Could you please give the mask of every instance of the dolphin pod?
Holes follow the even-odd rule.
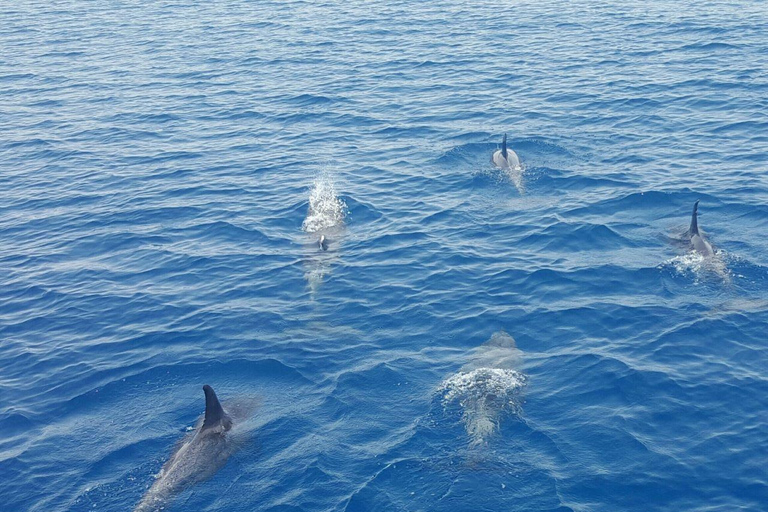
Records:
[[[188,487],[212,477],[225,463],[233,451],[233,444],[226,434],[233,428],[233,421],[221,405],[214,391],[208,384],[203,387],[205,395],[205,413],[194,432],[185,438],[162,468],[155,481],[133,512],[153,512],[163,509],[176,494]]]
[[[496,333],[485,343],[476,349],[467,363],[454,375],[446,379],[440,386],[445,402],[457,401],[463,409],[462,420],[473,445],[483,444],[497,429],[503,413],[515,411],[519,406],[518,396],[526,384],[527,377],[519,371],[521,353],[512,337],[502,331]],[[174,496],[190,486],[212,477],[226,462],[236,448],[229,434],[234,425],[233,420],[223,407],[211,386],[204,384],[205,402],[205,414],[197,423],[195,430],[183,439],[157,476],[155,481],[133,512],[153,512],[165,509]],[[698,226],[698,200],[694,203],[690,226],[684,235],[694,251],[706,257],[716,254]],[[505,133],[500,149],[493,153],[492,162],[502,170],[521,170],[518,156],[507,147]],[[328,239],[321,233],[317,243],[322,252],[328,249]]]

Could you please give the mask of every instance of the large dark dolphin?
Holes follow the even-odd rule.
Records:
[[[699,230],[697,218],[699,201],[697,200],[694,205],[690,227],[687,234],[694,250],[705,257],[710,257],[714,255],[714,251],[710,243],[703,237],[703,233]]]
[[[162,468],[156,480],[135,509],[135,512],[153,512],[165,508],[171,498],[184,489],[194,484],[208,479],[220,469],[234,450],[234,445],[227,435],[233,426],[233,421],[221,405],[214,391],[208,384],[203,387],[205,395],[206,408],[204,417],[199,421],[196,430],[184,439],[170,458]]]

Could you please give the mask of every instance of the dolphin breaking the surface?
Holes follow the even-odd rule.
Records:
[[[501,149],[495,151],[492,156],[492,163],[497,167],[503,170],[509,170],[518,171],[522,169],[517,154],[513,151],[507,148],[507,136],[505,132],[503,137]]]
[[[692,246],[695,251],[705,257],[710,257],[714,255],[714,251],[710,243],[704,238],[703,233],[699,230],[697,217],[699,201],[697,200],[694,205],[690,227],[686,234],[689,238]]]
[[[333,235],[337,235],[343,229],[347,206],[337,195],[333,179],[329,173],[325,172],[317,176],[310,193],[308,210],[307,215],[302,225],[304,231],[316,237],[317,245],[322,251],[326,251]]]
[[[333,178],[330,172],[324,172],[316,176],[310,192],[308,210],[301,228],[310,236],[311,244],[307,244],[308,252],[304,259],[305,271],[305,278],[309,286],[311,296],[314,300],[315,295],[326,276],[330,274],[333,262],[339,257],[339,250],[345,229],[345,217],[347,213],[347,205],[337,194]]]
[[[205,414],[198,423],[195,431],[185,438],[162,468],[155,481],[133,512],[153,512],[164,509],[171,498],[184,489],[211,477],[222,467],[234,450],[234,444],[228,435],[233,426],[233,421],[221,405],[214,391],[209,385],[203,386],[206,405]]]
[[[443,392],[443,405],[456,402],[462,407],[462,419],[473,446],[485,443],[496,431],[504,413],[519,413],[519,396],[527,381],[527,377],[518,371],[522,358],[522,353],[517,347],[514,338],[502,330],[492,335],[490,339],[475,350],[467,363],[455,374],[443,381],[439,390]]]
[[[507,137],[505,133],[502,142],[501,149],[496,150],[491,157],[491,161],[496,167],[504,172],[522,195],[525,191],[522,178],[523,169],[516,153],[507,147]]]

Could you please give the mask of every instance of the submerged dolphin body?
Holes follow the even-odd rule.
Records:
[[[165,508],[171,498],[184,489],[211,477],[222,467],[233,451],[233,444],[227,435],[233,425],[232,420],[222,407],[213,389],[205,384],[204,389],[206,406],[205,414],[195,431],[184,439],[170,458],[162,468],[156,480],[133,512],[154,512]]]
[[[519,413],[519,396],[528,378],[518,371],[522,358],[522,353],[517,347],[514,339],[504,331],[496,333],[486,342],[475,350],[467,363],[456,373],[443,382],[440,389],[443,393],[443,400],[445,404],[456,402],[462,407],[462,421],[473,446],[484,444],[497,431],[501,418],[506,413]]]
[[[495,151],[492,156],[492,163],[497,167],[503,170],[521,170],[519,159],[515,152],[507,148],[507,137],[504,133],[501,149]]]
[[[714,255],[714,251],[711,245],[703,236],[698,227],[697,217],[699,200],[697,200],[694,205],[690,227],[687,234],[690,238],[691,245],[696,252],[706,257],[710,257]]]

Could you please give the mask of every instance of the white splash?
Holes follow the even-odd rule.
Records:
[[[467,371],[461,371],[447,379],[442,383],[439,389],[443,394],[443,407],[457,401],[463,410],[462,420],[468,433],[472,440],[471,445],[478,445],[487,441],[497,430],[502,414],[519,412],[519,395],[528,378],[522,373],[509,369],[483,367]]]
[[[347,207],[343,200],[339,199],[336,194],[335,186],[331,176],[328,172],[323,172],[316,177],[310,192],[308,213],[302,225],[302,229],[308,233],[317,233],[332,228],[341,226],[346,215]]]
[[[731,273],[726,264],[726,256],[722,251],[716,250],[715,255],[710,257],[703,255],[696,251],[691,251],[681,255],[672,258],[664,263],[672,266],[679,275],[693,274],[697,280],[709,273],[715,274],[726,282],[730,282],[731,278]]]

